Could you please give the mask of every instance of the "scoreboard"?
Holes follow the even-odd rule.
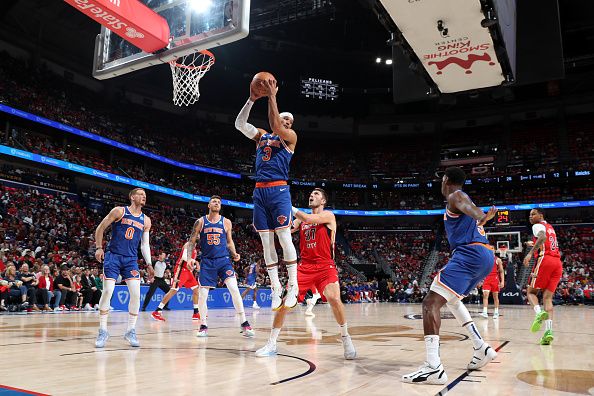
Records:
[[[495,217],[495,225],[498,226],[506,226],[510,224],[510,215],[509,210],[498,210]]]
[[[302,79],[300,86],[301,95],[307,98],[312,98],[317,99],[335,101],[338,97],[339,85],[330,80],[322,79],[310,78]]]

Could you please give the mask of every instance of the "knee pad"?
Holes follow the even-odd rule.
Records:
[[[291,233],[289,228],[284,228],[275,231],[278,237],[283,250],[283,258],[285,262],[296,262],[297,258],[297,253],[294,245],[292,239]]]
[[[138,314],[140,306],[140,281],[137,279],[131,279],[127,281],[128,288],[130,295],[129,305],[128,309],[129,313],[134,314]]]
[[[278,257],[276,251],[274,240],[274,233],[270,232],[259,232],[260,237],[262,242],[264,258],[265,263],[267,266],[278,263]]]
[[[109,279],[105,279],[103,283],[103,289],[101,297],[99,304],[99,309],[102,311],[109,311],[110,306],[110,302],[115,286],[115,280]]]
[[[456,298],[455,300],[448,301],[446,305],[455,317],[459,323],[459,324],[463,326],[467,323],[472,322],[472,319],[468,310],[460,300]]]

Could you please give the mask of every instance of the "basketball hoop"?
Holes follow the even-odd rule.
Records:
[[[215,57],[209,50],[202,50],[179,58],[176,60],[169,62],[171,68],[173,81],[173,103],[178,106],[187,106],[197,102],[200,96],[199,87],[200,80],[215,62]]]
[[[508,248],[504,246],[500,246],[497,252],[501,258],[507,258]]]

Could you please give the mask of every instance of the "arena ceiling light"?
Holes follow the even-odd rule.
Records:
[[[377,57],[375,61],[375,62],[379,64],[379,62],[380,64],[382,60],[381,57]]]

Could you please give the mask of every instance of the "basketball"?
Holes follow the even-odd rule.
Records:
[[[266,96],[266,90],[263,85],[261,81],[268,80],[272,80],[276,81],[275,77],[270,73],[268,72],[263,71],[258,73],[253,77],[253,78],[250,86],[253,91],[259,95],[264,96]]]

